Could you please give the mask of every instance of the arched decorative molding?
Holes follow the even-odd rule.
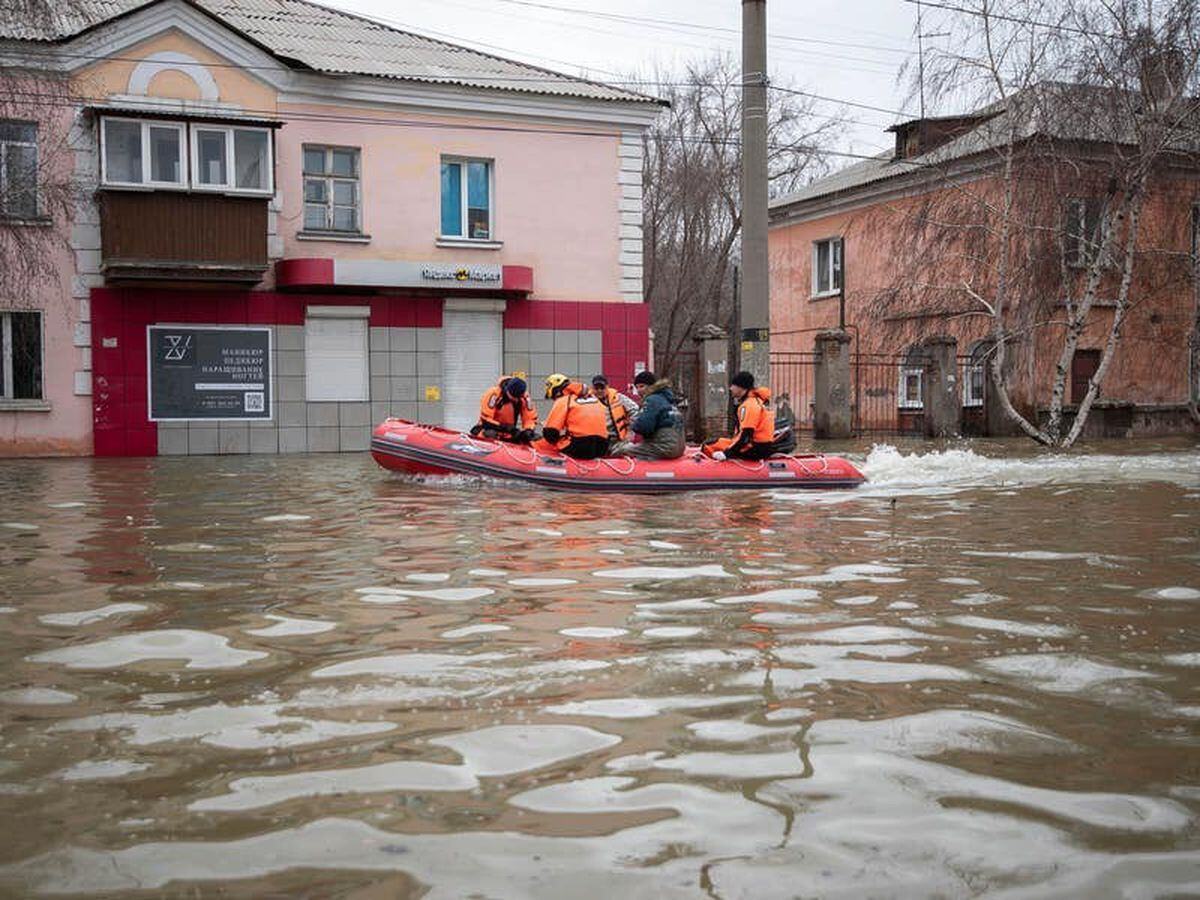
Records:
[[[127,93],[134,95],[146,95],[152,80],[159,73],[168,70],[178,71],[191,79],[199,88],[201,99],[208,101],[217,101],[219,97],[219,89],[210,72],[198,61],[187,54],[177,51],[161,51],[150,55],[136,66],[130,76]]]

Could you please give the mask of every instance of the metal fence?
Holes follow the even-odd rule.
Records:
[[[785,402],[790,405],[794,416],[794,429],[799,430],[812,430],[814,423],[815,389],[814,380],[816,354],[812,352],[775,352],[770,355],[770,384],[777,406],[782,406]]]
[[[701,406],[700,399],[704,384],[700,371],[700,355],[696,352],[682,352],[677,354],[670,369],[665,375],[670,381],[676,395],[680,400],[680,408],[685,420],[685,428],[690,438],[698,433]]]

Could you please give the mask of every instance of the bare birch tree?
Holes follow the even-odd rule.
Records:
[[[1169,0],[1151,5],[1137,0],[1056,0],[963,0],[944,21],[954,51],[937,53],[925,64],[925,96],[958,106],[971,102],[983,108],[968,155],[992,173],[975,181],[963,177],[963,156],[914,160],[941,188],[907,210],[900,240],[914,267],[935,251],[941,259],[938,283],[920,283],[908,267],[892,297],[914,290],[989,317],[992,345],[989,369],[992,387],[1006,415],[1029,437],[1047,446],[1070,447],[1080,436],[1120,341],[1134,301],[1129,294],[1135,270],[1165,263],[1140,240],[1146,201],[1155,184],[1173,165],[1195,173],[1200,134],[1195,94],[1200,46],[1197,0]],[[1034,394],[1033,338],[1049,333],[1059,336],[1048,396],[1019,410],[1010,396],[1014,378],[1023,377]],[[1086,328],[1105,327],[1099,364],[1071,421],[1066,396],[1073,358]],[[1026,369],[1014,364],[1013,351],[1019,351]],[[1097,314],[1111,308],[1106,326]]]
[[[736,314],[734,276],[741,232],[740,169],[741,90],[739,69],[732,59],[724,55],[688,66],[682,77],[662,76],[656,92],[671,104],[647,136],[644,169],[644,295],[651,308],[651,320],[656,339],[656,367],[669,373],[698,326],[716,323],[731,331]],[[837,120],[815,115],[809,102],[796,95],[772,91],[768,123],[769,169],[772,194],[790,191],[808,177],[824,170],[821,150],[838,128]]]
[[[81,4],[72,0],[0,0],[0,254],[0,307],[25,305],[40,290],[54,284],[61,276],[61,263],[69,248],[69,229],[81,192],[75,169],[75,155],[69,144],[69,131],[77,101],[70,78],[56,70],[52,45],[44,42],[79,24],[74,20],[82,14]]]

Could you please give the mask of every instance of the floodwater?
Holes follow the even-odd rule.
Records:
[[[1016,444],[856,448],[872,483],[849,493],[747,492],[658,497],[568,495],[460,479],[411,483],[358,456],[3,462],[0,473],[0,894],[17,896],[642,898],[1200,896],[1200,452],[1194,444],[1100,447],[1053,458]]]

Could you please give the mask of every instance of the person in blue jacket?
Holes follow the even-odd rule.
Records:
[[[677,400],[671,389],[669,381],[657,378],[651,371],[641,371],[634,377],[634,386],[642,401],[641,409],[630,424],[631,430],[641,438],[640,442],[623,441],[615,445],[610,452],[610,456],[649,460],[679,458],[684,454],[686,442],[683,416],[677,407]]]

